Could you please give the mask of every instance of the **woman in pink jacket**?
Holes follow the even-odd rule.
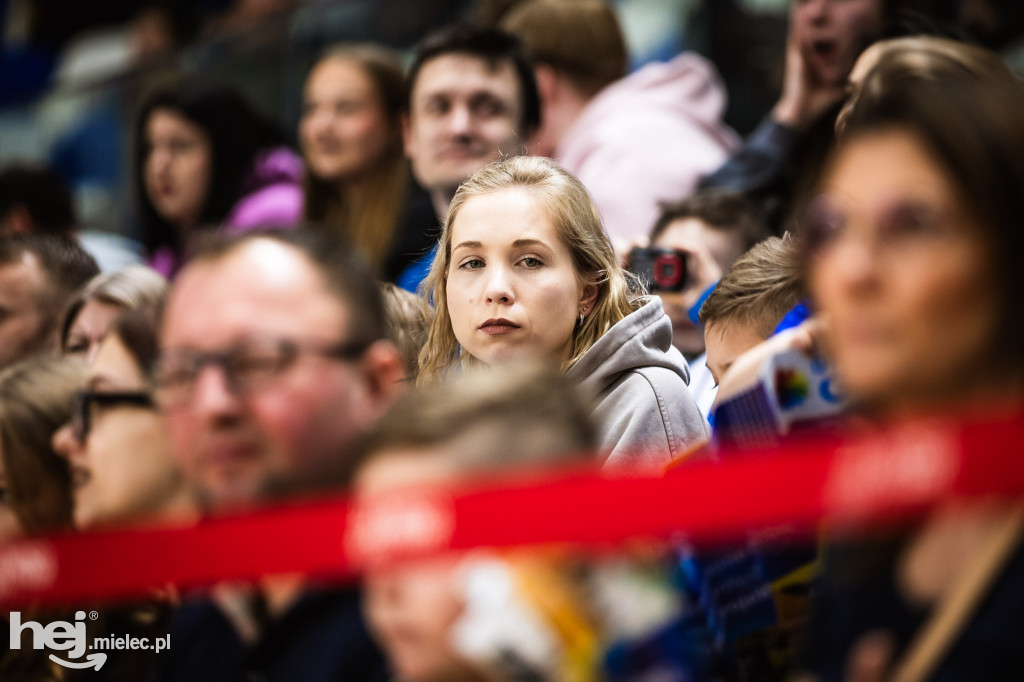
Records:
[[[296,223],[302,215],[302,161],[284,146],[284,135],[275,124],[260,114],[234,89],[197,78],[187,78],[153,93],[144,103],[137,118],[133,164],[136,198],[144,243],[150,253],[150,265],[167,277],[173,276],[187,254],[189,241],[196,231],[223,225],[229,230],[240,231],[260,226],[284,226]]]

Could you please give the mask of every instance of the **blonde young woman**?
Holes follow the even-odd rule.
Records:
[[[537,157],[517,157],[482,168],[460,187],[451,204],[436,257],[425,285],[437,309],[420,360],[420,383],[435,382],[465,364],[497,365],[524,359],[543,359],[556,363],[595,398],[594,418],[599,430],[599,442],[609,465],[654,466],[666,464],[706,440],[708,429],[688,389],[689,372],[684,358],[672,345],[672,327],[659,298],[632,297],[592,199],[579,180],[550,160]]]

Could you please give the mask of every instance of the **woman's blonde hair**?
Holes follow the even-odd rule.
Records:
[[[700,325],[705,328],[710,324],[752,324],[760,336],[767,339],[785,315],[799,303],[804,296],[800,244],[787,233],[782,237],[769,237],[754,246],[733,263],[699,310]]]
[[[384,304],[387,327],[387,336],[397,347],[402,358],[406,373],[406,380],[411,383],[415,381],[418,370],[418,356],[426,341],[431,313],[428,305],[422,297],[400,288],[391,282],[381,282],[380,287]]]
[[[562,368],[567,371],[607,330],[639,307],[631,292],[643,293],[639,283],[620,266],[594,203],[584,186],[577,178],[549,159],[538,157],[516,157],[486,165],[460,186],[452,201],[443,227],[438,250],[423,288],[432,301],[435,311],[426,344],[420,354],[419,384],[440,380],[463,361],[473,362],[469,357],[464,358],[453,330],[446,294],[451,257],[453,225],[462,206],[472,198],[515,188],[526,189],[541,203],[560,237],[571,252],[577,277],[581,283],[596,286],[598,290],[593,309],[574,329],[570,357]]]

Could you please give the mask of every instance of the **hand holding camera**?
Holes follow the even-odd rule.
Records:
[[[649,292],[678,292],[683,290],[687,283],[687,253],[683,251],[656,247],[632,248],[629,254],[629,270],[639,278]]]
[[[670,249],[654,247],[634,248],[629,252],[629,269],[643,282],[650,293],[678,293],[687,292],[693,300],[686,303],[691,306],[704,291],[716,283],[723,275],[722,269],[706,246],[702,244],[694,244],[692,248],[684,249]]]

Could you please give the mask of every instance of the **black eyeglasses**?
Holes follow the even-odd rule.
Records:
[[[82,390],[76,393],[73,400],[71,426],[75,437],[79,443],[84,444],[95,421],[95,409],[111,407],[118,405],[128,405],[151,409],[155,408],[155,403],[151,395],[145,391],[127,391],[115,392]]]
[[[311,354],[341,360],[353,360],[359,358],[371,344],[367,342],[349,342],[337,344],[322,344],[314,342],[301,342],[290,339],[275,339],[255,338],[222,351],[202,352],[184,349],[172,349],[163,353],[154,370],[157,400],[163,406],[174,406],[184,404],[190,400],[197,379],[205,366],[214,365],[222,371],[229,390],[238,393],[246,393],[260,388],[292,366],[301,354]]]

